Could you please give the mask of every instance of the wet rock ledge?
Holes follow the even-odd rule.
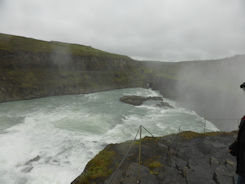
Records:
[[[214,132],[202,134],[193,132],[182,132],[180,133],[157,138],[145,137],[142,141],[141,165],[138,164],[139,141],[134,142],[131,150],[127,158],[123,163],[120,168],[116,170],[119,163],[126,153],[132,141],[116,144],[109,145],[89,162],[86,166],[82,174],[75,179],[71,184],[136,184],[139,179],[141,184],[228,184],[233,184],[235,180],[235,171],[236,163],[235,158],[228,153],[228,146],[232,143],[236,136],[237,132]]]
[[[149,101],[155,101],[159,103],[156,103],[156,106],[160,107],[169,108],[174,108],[171,105],[166,102],[164,102],[162,97],[158,96],[150,96],[146,97],[140,96],[133,95],[129,96],[124,96],[120,98],[120,101],[124,103],[136,106],[139,106],[143,104],[144,102]]]

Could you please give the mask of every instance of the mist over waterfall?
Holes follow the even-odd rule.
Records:
[[[245,55],[241,55],[223,59],[216,60],[193,62],[183,62],[178,64],[177,81],[174,88],[176,99],[179,103],[183,104],[186,108],[194,110],[201,115],[211,121],[220,129],[224,131],[229,131],[238,129],[240,121],[244,114],[245,104],[245,92],[239,87],[245,80],[245,75],[244,71],[245,65]]]
[[[135,88],[125,89],[81,95],[58,96],[39,99],[4,103],[0,104],[0,118],[2,123],[0,129],[0,175],[1,173],[0,183],[5,183],[12,184],[16,183],[37,184],[48,184],[53,183],[66,184],[72,181],[84,168],[87,162],[108,144],[122,142],[133,138],[139,126],[142,125],[148,129],[156,136],[160,136],[185,130],[191,130],[199,132],[208,131],[217,131],[218,129],[212,124],[194,112],[185,109],[181,107],[173,101],[166,99],[163,100],[169,103],[175,108],[163,108],[155,106],[153,103],[146,103],[140,106],[134,106],[120,102],[119,99],[123,96],[127,95],[152,96],[161,96],[158,92],[149,89]]]

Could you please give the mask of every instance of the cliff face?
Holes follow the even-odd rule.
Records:
[[[139,148],[139,141],[134,142],[131,150],[123,163],[118,170],[117,168],[132,142],[127,142],[119,144],[109,145],[89,162],[82,174],[75,179],[71,184],[136,184],[138,180],[142,184],[174,184],[188,184],[192,183],[209,184],[234,184],[236,161],[228,152],[228,147],[236,137],[236,132],[227,133],[217,132],[202,134],[191,132],[182,132],[176,135],[171,135],[163,137],[153,138],[147,137],[142,140],[141,147],[141,165],[138,164]]]
[[[145,74],[145,69],[142,63],[133,60],[126,56],[118,55],[105,52],[86,46],[56,42],[48,42],[32,39],[2,34],[0,34],[0,102],[25,99],[29,99],[47,96],[69,94],[88,93],[92,92],[119,88],[136,87],[144,87],[148,80]]]

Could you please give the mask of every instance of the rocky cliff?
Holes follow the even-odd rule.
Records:
[[[143,87],[148,83],[147,72],[143,65],[143,63],[135,61],[126,56],[113,54],[95,49],[89,46],[87,46],[57,42],[48,42],[27,38],[3,34],[0,34],[0,102],[25,99],[29,99],[55,95],[75,94],[82,93],[87,93],[118,88],[137,87]]]
[[[215,132],[202,134],[193,132],[182,132],[178,134],[155,138],[149,137],[145,137],[141,143],[141,163],[138,162],[140,141],[132,142],[130,141],[119,144],[113,144],[109,145],[97,155],[87,164],[85,169],[82,174],[75,179],[71,184],[133,184],[137,183],[146,184],[199,184],[234,184],[235,180],[235,171],[236,163],[235,158],[228,153],[228,147],[236,137],[236,132],[232,132],[228,133],[224,132]],[[131,144],[133,145],[128,155],[122,165],[118,168],[120,162],[123,158]]]

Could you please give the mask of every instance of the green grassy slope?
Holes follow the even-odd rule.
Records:
[[[126,56],[109,53],[87,46],[57,42],[49,42],[33,39],[3,34],[0,34],[0,102],[6,101],[35,98],[53,95],[75,94],[82,93],[87,93],[118,88],[133,87],[142,87],[146,85],[147,81],[147,77],[150,71],[145,70],[143,63],[135,61]]]
[[[70,53],[70,54],[74,54],[80,56],[90,56],[105,57],[109,57],[115,59],[130,59],[126,56],[120,55],[106,52],[87,46],[75,44],[71,44],[59,42],[52,41],[50,42],[29,38],[4,34],[0,34],[0,49],[3,50],[12,52],[13,51],[25,51],[35,53],[46,53],[51,52],[55,49],[57,50],[55,51],[62,53],[65,49],[69,49]]]

